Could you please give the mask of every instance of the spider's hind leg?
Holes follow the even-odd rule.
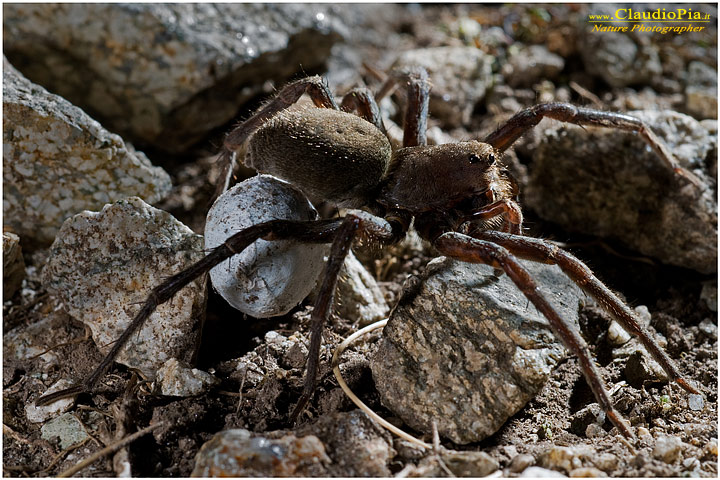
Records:
[[[219,161],[222,165],[222,172],[218,182],[215,197],[216,198],[230,187],[233,173],[234,161],[234,152],[241,147],[244,142],[268,120],[281,111],[288,108],[297,102],[304,93],[308,93],[315,106],[323,108],[339,109],[331,92],[320,76],[312,76],[297,80],[286,85],[267,103],[255,113],[231,131],[225,138],[223,150],[220,154]]]
[[[606,389],[586,343],[576,330],[569,325],[554,309],[540,292],[537,285],[528,272],[506,248],[492,242],[471,237],[455,232],[448,232],[438,237],[432,244],[443,254],[469,263],[484,263],[504,271],[520,290],[548,320],[552,330],[570,352],[578,358],[583,373],[598,403],[612,422],[625,437],[634,438],[631,428],[622,416],[614,409],[611,398]]]

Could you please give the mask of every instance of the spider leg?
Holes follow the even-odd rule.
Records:
[[[639,134],[658,156],[666,168],[673,173],[684,177],[696,185],[700,184],[699,180],[691,173],[681,167],[663,141],[641,120],[632,116],[615,112],[609,112],[585,108],[563,103],[546,103],[527,108],[517,113],[483,140],[497,149],[501,152],[507,149],[521,136],[527,131],[535,126],[545,117],[582,126],[597,126],[622,130]]]
[[[379,108],[370,90],[365,87],[359,87],[353,89],[344,96],[340,106],[341,110],[348,113],[356,111],[360,117],[373,124],[382,132],[386,135],[386,130],[382,120]]]
[[[294,81],[284,87],[267,103],[254,114],[231,131],[224,140],[224,147],[219,158],[223,168],[215,195],[217,197],[229,188],[233,174],[234,160],[233,152],[240,148],[244,142],[248,138],[268,120],[279,112],[286,109],[298,101],[303,94],[307,92],[316,107],[339,109],[331,92],[320,76],[313,76]]]
[[[586,265],[568,252],[549,242],[539,239],[515,235],[494,231],[473,232],[474,237],[501,245],[518,257],[549,264],[556,264],[579,286],[590,295],[623,326],[625,330],[636,336],[642,344],[668,375],[671,380],[677,382],[684,390],[696,394],[700,393],[682,376],[675,364],[651,337],[645,329],[639,324],[633,311],[596,277]]]
[[[426,132],[429,103],[429,95],[431,86],[428,77],[427,71],[421,67],[393,70],[375,97],[378,102],[386,95],[400,82],[406,82],[407,90],[407,103],[404,121],[403,147],[418,146],[423,146],[427,144]]]
[[[302,394],[290,417],[291,423],[295,423],[314,393],[319,363],[320,351],[323,329],[330,315],[333,303],[334,294],[340,270],[354,240],[360,236],[373,239],[383,244],[390,244],[399,241],[407,230],[407,226],[402,223],[393,221],[390,222],[363,211],[353,210],[346,215],[335,235],[319,292],[311,315],[310,342],[305,379]]]
[[[625,437],[635,438],[629,425],[615,409],[585,342],[576,330],[568,325],[551,306],[540,292],[537,285],[528,272],[505,247],[488,241],[449,231],[438,237],[432,244],[443,254],[466,262],[487,264],[504,271],[520,290],[547,319],[553,332],[579,361],[584,375],[598,403],[612,422]]]
[[[330,243],[341,224],[342,220],[334,219],[330,220],[302,221],[275,220],[262,223],[240,231],[229,238],[221,245],[212,250],[208,255],[186,269],[172,276],[152,290],[139,311],[122,334],[114,343],[113,347],[100,364],[81,384],[37,398],[36,405],[46,405],[59,399],[85,392],[90,391],[105,373],[133,333],[139,329],[158,306],[168,301],[185,286],[231,256],[242,251],[257,239],[276,240],[293,238],[303,242],[320,243]]]

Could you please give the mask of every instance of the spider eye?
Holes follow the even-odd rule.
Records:
[[[494,165],[496,161],[496,159],[493,153],[490,153],[487,158],[488,160],[488,165]]]
[[[480,162],[480,157],[475,154],[470,154],[468,159],[471,164],[474,164]]]

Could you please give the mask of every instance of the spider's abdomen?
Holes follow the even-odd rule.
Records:
[[[296,111],[284,111],[272,118],[255,133],[249,143],[245,164],[262,173],[267,173],[292,183],[311,197],[320,198],[346,206],[362,206],[385,175],[391,156],[391,148],[387,137],[370,123],[352,114],[330,109],[313,108]]]

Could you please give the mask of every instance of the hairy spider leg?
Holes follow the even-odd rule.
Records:
[[[331,243],[342,222],[341,218],[328,220],[300,221],[274,220],[258,224],[242,230],[228,238],[223,244],[215,248],[206,256],[186,269],[170,277],[151,291],[141,308],[100,364],[81,384],[42,396],[36,400],[36,405],[46,405],[62,398],[90,391],[111,365],[132,334],[141,327],[158,306],[168,301],[185,286],[231,256],[241,252],[256,240],[262,238],[275,240],[288,239],[296,239],[303,242],[316,243]]]
[[[340,270],[354,240],[360,236],[377,241],[382,244],[386,245],[398,242],[404,235],[407,230],[407,224],[395,221],[391,223],[381,218],[360,210],[350,210],[342,221],[333,241],[329,258],[325,269],[322,283],[311,316],[310,341],[303,392],[290,417],[291,422],[295,423],[307,405],[314,392],[317,378],[323,329],[331,313],[334,295]]]
[[[697,186],[701,184],[695,175],[681,167],[663,141],[641,120],[626,114],[589,109],[563,103],[547,103],[533,106],[520,111],[482,140],[502,152],[508,148],[521,136],[530,129],[534,127],[545,117],[582,126],[598,126],[638,133],[655,152],[662,162],[664,168],[676,175],[681,176]]]
[[[320,76],[315,76],[304,78],[292,82],[283,87],[272,99],[251,116],[231,131],[224,140],[224,147],[219,157],[219,161],[223,168],[215,194],[216,198],[231,186],[235,162],[233,153],[241,147],[244,142],[268,120],[281,111],[288,108],[298,101],[304,93],[308,93],[315,106],[323,108],[339,109],[331,92]]]
[[[575,329],[568,325],[543,296],[529,273],[505,247],[488,241],[475,238],[455,232],[447,232],[438,237],[433,244],[442,254],[467,262],[487,264],[495,268],[504,271],[520,290],[547,319],[552,330],[570,352],[578,358],[584,375],[599,404],[607,416],[623,435],[628,438],[635,438],[629,425],[614,408],[612,402],[590,353],[586,343]]]
[[[344,96],[340,106],[341,110],[347,113],[357,112],[360,117],[372,124],[385,135],[387,134],[381,115],[379,108],[370,90],[365,87],[358,87],[353,89]]]
[[[406,82],[407,90],[407,104],[405,113],[403,131],[403,147],[422,146],[427,144],[426,130],[429,105],[429,95],[431,86],[427,72],[423,67],[414,67],[410,68],[393,70],[386,81],[381,87],[375,98],[378,103],[385,96],[400,82]]]
[[[691,393],[700,393],[684,378],[675,364],[651,337],[645,328],[637,321],[636,316],[631,309],[600,281],[584,263],[568,252],[545,240],[488,230],[471,233],[473,237],[491,242],[503,246],[515,256],[541,263],[558,265],[569,278],[593,298],[607,311],[611,314],[625,330],[637,337],[642,344],[668,375],[671,380],[677,382],[682,388]]]

